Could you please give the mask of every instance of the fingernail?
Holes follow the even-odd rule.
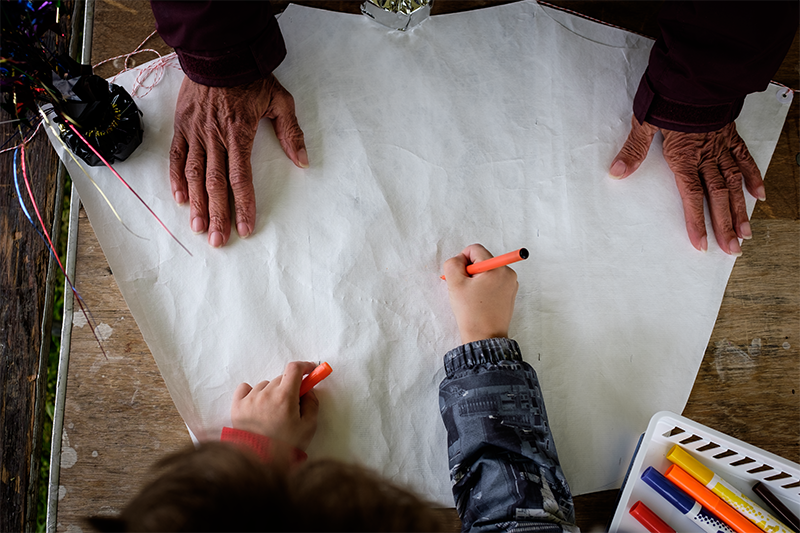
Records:
[[[614,179],[620,179],[625,172],[627,168],[624,162],[620,160],[616,160],[618,161],[614,162],[609,171],[609,175]]]
[[[185,203],[186,201],[185,195],[183,191],[177,190],[179,191],[175,191],[174,196],[176,203],[181,204]]]
[[[209,244],[215,248],[219,247],[223,245],[223,237],[221,232],[216,231],[210,234],[209,240]]]
[[[737,238],[733,238],[729,243],[730,255],[732,255],[736,257],[738,257],[742,255],[742,251],[739,242]]]
[[[757,189],[756,193],[757,197],[760,201],[764,201],[766,200],[765,187],[762,185],[757,188]]]
[[[752,232],[750,224],[746,221],[747,222],[743,222],[740,226],[740,231],[743,239],[751,239],[752,237]]]
[[[707,236],[703,236],[700,241],[700,251],[705,252],[703,253],[707,252],[708,248],[708,243]]]
[[[245,223],[241,222],[237,224],[237,229],[238,233],[241,238],[247,238],[251,233],[250,227]]]
[[[301,168],[309,168],[309,164],[308,155],[306,150],[303,146],[297,153],[298,160]]]
[[[201,217],[195,217],[192,221],[191,227],[193,232],[196,234],[204,233],[205,229],[205,223]]]

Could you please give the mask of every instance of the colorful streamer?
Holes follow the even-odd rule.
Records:
[[[126,186],[156,219],[162,227],[172,238],[176,242],[191,256],[193,256],[186,246],[173,234],[149,206],[131,186],[121,176],[106,160],[80,133],[70,122],[64,122],[90,149],[121,182]]]
[[[13,169],[15,180],[15,186],[19,202],[24,214],[37,233],[48,246],[49,251],[56,260],[65,278],[77,300],[80,308],[91,329],[94,336],[105,358],[108,359],[107,354],[96,332],[95,320],[80,294],[75,287],[67,273],[45,226],[33,194],[27,175],[25,159],[25,144],[18,146],[14,154],[13,162]],[[29,198],[41,227],[41,232],[33,219],[24,202],[19,183],[19,173],[17,167],[17,156],[20,156],[22,174]]]

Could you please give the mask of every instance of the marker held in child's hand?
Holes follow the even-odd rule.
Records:
[[[317,384],[331,374],[332,370],[331,366],[326,362],[324,362],[316,367],[313,371],[303,378],[301,383],[299,395],[301,397],[307,393]]]
[[[515,262],[527,259],[529,256],[529,251],[525,248],[521,248],[521,249],[482,261],[468,265],[465,269],[470,276],[505,266]],[[440,279],[445,280],[444,274]]]

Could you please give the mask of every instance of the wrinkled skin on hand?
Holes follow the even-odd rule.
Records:
[[[738,256],[742,252],[737,238],[750,239],[752,234],[746,210],[745,199],[742,185],[743,181],[749,193],[760,200],[765,200],[765,190],[761,174],[746,145],[738,134],[734,122],[716,131],[705,133],[685,133],[661,129],[664,138],[663,155],[674,175],[682,200],[687,231],[692,244],[697,250],[706,251],[708,246],[703,205],[703,199],[707,197],[712,224],[717,242],[725,253]],[[640,125],[634,116],[631,131],[624,145],[612,163],[609,173],[614,179],[623,179],[635,172],[644,160],[653,138],[659,128],[646,122]]]
[[[179,205],[189,201],[191,229],[196,233],[208,232],[208,243],[216,247],[226,244],[230,235],[231,223],[229,188],[233,196],[237,232],[243,238],[249,236],[255,228],[256,206],[251,164],[251,152],[259,121],[265,117],[271,120],[277,137],[285,153],[298,167],[308,168],[308,160],[302,131],[297,122],[293,97],[271,74],[267,79],[236,87],[211,87],[198,84],[185,77],[180,90],[175,113],[174,134],[170,151],[170,178],[173,197]]]

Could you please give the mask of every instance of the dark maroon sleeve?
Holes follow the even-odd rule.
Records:
[[[652,48],[648,67],[641,80],[634,102],[634,114],[640,123],[645,121],[668,130],[688,132],[713,132],[736,119],[747,94],[765,90],[789,49],[798,26],[799,11],[797,1],[776,1],[688,2],[666,1],[658,18],[662,34]]]
[[[251,82],[268,76],[280,63],[286,55],[285,45],[269,1],[210,1],[167,1],[151,0],[151,7],[156,20],[156,27],[163,40],[176,50],[182,68],[187,76],[195,82],[209,86],[235,86]]]

